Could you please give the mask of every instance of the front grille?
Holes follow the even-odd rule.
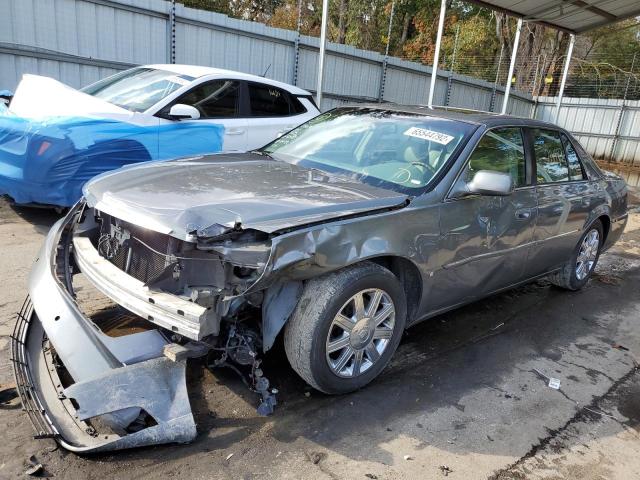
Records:
[[[138,280],[146,283],[154,280],[176,259],[171,256],[179,241],[167,235],[162,234],[104,215],[97,247],[100,254],[116,266]],[[116,223],[126,239],[121,241],[113,234]]]

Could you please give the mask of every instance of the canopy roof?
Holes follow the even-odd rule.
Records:
[[[494,10],[505,12],[511,15],[522,18],[527,21],[541,23],[553,28],[576,34],[640,15],[640,0],[469,0],[473,2]]]

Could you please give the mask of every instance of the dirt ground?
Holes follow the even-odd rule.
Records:
[[[61,450],[52,440],[33,440],[31,428],[16,396],[9,361],[9,339],[16,313],[24,298],[28,272],[46,231],[56,218],[53,212],[15,209],[0,202],[0,270],[3,274],[0,312],[0,478],[24,478],[25,466],[32,454],[44,467],[43,475],[63,479],[143,478],[238,479],[438,479],[446,476],[453,479],[623,479],[640,478],[640,376],[634,355],[640,356],[640,206],[636,196],[629,225],[619,244],[603,256],[594,279],[580,292],[568,293],[540,281],[477,303],[409,329],[392,363],[372,385],[353,394],[333,398],[311,390],[287,365],[281,346],[266,359],[264,370],[281,393],[275,415],[266,418],[256,415],[257,398],[246,390],[239,379],[227,371],[206,372],[196,363],[190,364],[190,395],[199,430],[198,440],[189,445],[171,445],[83,457]],[[562,381],[560,390],[551,389],[536,371]]]

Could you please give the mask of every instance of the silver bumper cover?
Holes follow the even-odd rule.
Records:
[[[29,280],[29,296],[18,318],[12,340],[12,357],[16,381],[23,405],[36,429],[36,436],[54,438],[64,447],[75,452],[94,452],[173,442],[190,442],[196,437],[196,429],[187,394],[184,362],[173,362],[162,355],[166,339],[155,330],[115,338],[105,335],[81,313],[73,299],[56,275],[64,267],[59,259],[68,255],[67,243],[60,241],[76,214],[72,211],[68,216],[55,224],[48,235],[32,270]],[[155,420],[155,425],[127,434],[125,428],[138,417],[142,410]],[[75,382],[71,386],[63,387],[54,364],[54,352]],[[89,422],[96,417],[109,426],[108,433],[99,433]]]

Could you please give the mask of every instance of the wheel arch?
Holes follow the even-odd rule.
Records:
[[[263,351],[269,350],[288,321],[301,296],[304,285],[308,280],[346,268],[350,268],[366,262],[375,263],[389,270],[399,281],[403,288],[407,304],[407,326],[417,317],[423,290],[423,282],[421,272],[415,263],[404,257],[396,255],[382,255],[362,258],[336,269],[329,269],[321,271],[317,274],[304,279],[283,277],[266,288],[262,311]]]

